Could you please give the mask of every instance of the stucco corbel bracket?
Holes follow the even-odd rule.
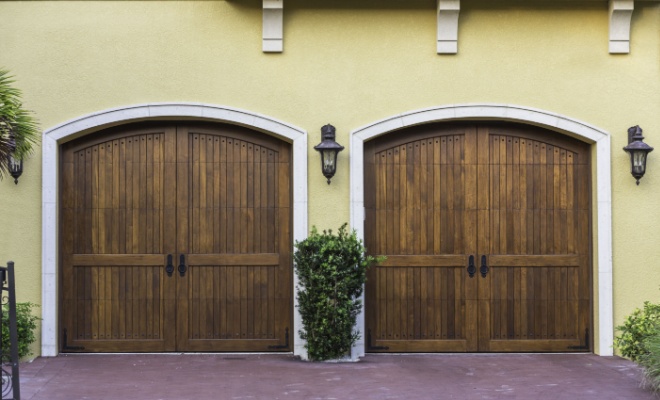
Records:
[[[437,5],[437,54],[456,54],[458,46],[458,21],[460,10],[460,0],[438,0]]]
[[[283,52],[283,0],[263,0],[263,33],[262,48],[263,52]]]
[[[609,53],[614,54],[626,54],[630,52],[630,42],[631,20],[634,7],[634,0],[609,0]]]

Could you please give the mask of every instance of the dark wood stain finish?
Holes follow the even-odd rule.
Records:
[[[537,128],[507,124],[436,124],[412,128],[378,138],[365,144],[365,179],[366,245],[371,254],[388,255],[388,261],[370,270],[366,291],[366,313],[367,329],[375,351],[409,352],[476,351],[589,351],[587,340],[591,319],[591,227],[589,146],[583,143]],[[472,279],[467,276],[469,256],[474,256],[477,273]],[[490,270],[484,279],[478,272],[483,255]]]
[[[65,144],[62,149],[61,206],[61,245],[62,297],[61,328],[67,330],[67,346],[92,352],[181,351],[270,351],[269,347],[285,343],[285,330],[292,328],[291,199],[290,145],[265,135],[229,125],[180,124],[176,125],[138,125],[113,129]],[[180,254],[184,254],[187,270],[183,278],[176,269],[170,278],[165,270],[168,253],[177,268]]]

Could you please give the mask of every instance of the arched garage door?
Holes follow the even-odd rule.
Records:
[[[548,351],[590,351],[591,301],[591,219],[589,147],[584,143],[538,128],[511,124],[474,123],[470,124],[430,124],[385,135],[365,143],[365,244],[372,254],[387,255],[387,261],[370,270],[366,290],[366,318],[367,352]]]
[[[289,334],[292,319],[291,284],[291,156],[289,144],[266,135],[235,126],[213,124],[170,123],[130,125],[93,134],[62,146],[60,210],[62,287],[60,324],[62,351],[111,352],[161,351],[290,351]]]

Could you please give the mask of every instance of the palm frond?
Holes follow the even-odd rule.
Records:
[[[32,112],[23,108],[21,98],[22,92],[13,86],[14,80],[10,75],[8,71],[0,69],[0,180],[8,171],[10,157],[23,158],[32,154],[34,146],[38,141],[40,137],[40,132],[38,124],[34,118]],[[10,140],[11,136],[14,136],[15,148],[11,145]]]

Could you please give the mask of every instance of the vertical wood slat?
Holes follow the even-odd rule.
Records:
[[[558,146],[527,139],[520,139],[520,145],[516,148],[515,143],[505,151],[515,153],[507,156],[507,171],[516,171],[517,159],[520,163],[520,180],[518,185],[512,185],[513,192],[507,190],[506,196],[511,196],[507,209],[506,249],[501,241],[498,250],[502,254],[588,254],[589,249],[588,242],[589,233],[577,234],[570,209],[578,205],[570,199],[572,190],[588,191],[589,184],[586,173],[583,181],[573,180],[569,160],[575,157],[575,153]],[[497,333],[492,339],[508,338],[546,341],[551,347],[551,341],[559,339],[580,338],[566,330],[585,331],[586,322],[578,328],[578,320],[588,321],[587,314],[570,311],[580,307],[576,302],[570,300],[570,283],[588,281],[588,263],[579,267],[529,268],[497,267],[491,269],[493,285],[499,288],[494,298],[505,299],[491,302],[493,319],[499,318],[499,323],[493,322],[492,330]],[[575,235],[585,239],[581,246],[573,245]],[[580,279],[570,279],[571,274],[578,271],[584,275]],[[504,269],[501,276],[494,275],[499,269]],[[586,293],[579,289],[573,289],[573,293]],[[582,220],[588,228],[588,216]],[[530,166],[534,178],[530,180]],[[510,219],[510,213],[516,217]],[[522,207],[517,212],[516,206]],[[506,283],[501,282],[506,277]]]
[[[63,197],[76,200],[62,206],[62,215],[81,216],[72,218],[84,223],[62,224],[63,237],[73,237],[73,246],[63,248],[63,276],[72,278],[63,280],[64,305],[75,299],[76,307],[65,307],[62,321],[71,345],[84,340],[87,351],[109,351],[162,350],[168,347],[162,342],[161,295],[161,266],[126,267],[98,265],[94,267],[71,267],[71,254],[106,255],[139,253],[161,253],[160,221],[155,217],[165,202],[161,197],[162,171],[160,160],[162,130],[144,130],[135,134],[123,135],[111,134],[107,140],[98,140],[89,145],[80,145],[76,142],[64,145],[63,160],[71,160],[74,166],[62,176],[67,185],[62,187]],[[145,346],[125,346],[126,341],[135,339],[157,340],[153,343]]]
[[[407,133],[378,138],[365,146],[365,159],[388,159],[387,151],[392,151],[392,168],[387,163],[365,165],[365,182],[374,182],[375,188],[365,188],[367,247],[381,254],[444,254],[462,247],[461,241],[473,236],[477,238],[474,245],[479,254],[539,255],[584,254],[585,263],[577,267],[548,267],[492,266],[488,278],[479,280],[479,331],[483,333],[479,341],[479,350],[524,351],[528,349],[559,349],[553,340],[581,339],[589,322],[589,211],[588,147],[573,141],[514,127],[480,127],[479,143],[468,147],[480,149],[474,153],[457,150],[457,139],[423,127],[408,129]],[[410,336],[413,340],[449,329],[463,329],[464,325],[445,321],[449,310],[459,314],[466,308],[452,308],[448,288],[442,288],[449,278],[434,275],[428,267],[420,272],[419,267],[395,269],[389,263],[387,269],[377,273],[376,284],[367,287],[367,325],[379,331],[375,344],[384,343],[392,349],[391,329]],[[475,219],[464,212],[460,203],[473,201],[463,185],[471,186],[470,176],[475,176],[480,195],[475,197]],[[431,138],[431,148],[418,153],[416,149],[428,145],[428,133],[438,135],[438,144]],[[428,349],[419,343],[409,343],[399,348]],[[466,164],[456,169],[453,158],[469,160]],[[394,159],[396,149],[402,149],[399,163]],[[572,158],[583,161],[577,168],[572,166]],[[465,291],[459,279],[453,287]],[[460,199],[447,194],[453,192],[463,193]],[[393,240],[397,232],[402,232],[401,240]],[[580,179],[575,179],[576,171],[581,169]],[[442,271],[453,274],[461,270]],[[461,229],[471,233],[458,234]],[[474,333],[478,328],[466,328]]]
[[[397,144],[375,152],[371,145],[365,146],[365,174],[374,178],[365,178],[366,234],[366,246],[372,254],[404,255],[409,254],[464,254],[467,241],[463,225],[469,214],[464,211],[467,203],[476,201],[476,196],[471,194],[471,200],[466,200],[465,167],[466,154],[464,132],[453,133]],[[414,344],[425,341],[439,341],[448,348],[465,348],[466,329],[457,326],[467,320],[465,300],[466,287],[462,271],[466,265],[439,268],[430,266],[396,266],[388,264],[387,268],[374,268],[369,272],[370,277],[367,281],[367,304],[376,304],[376,309],[367,305],[367,322],[373,345],[383,342],[391,349],[404,349],[408,346],[423,349],[433,345]]]
[[[239,254],[280,253],[281,264],[277,267],[248,265],[199,265],[189,262],[189,274],[184,279],[190,282],[187,298],[186,314],[180,312],[187,330],[180,330],[180,347],[196,351],[219,350],[268,351],[270,346],[285,343],[284,330],[291,329],[290,291],[291,267],[290,248],[292,244],[290,227],[291,221],[290,146],[271,140],[259,144],[249,141],[258,135],[249,134],[241,138],[208,127],[179,127],[179,135],[188,137],[187,142],[182,138],[179,143],[188,143],[189,182],[198,199],[179,206],[188,210],[193,217],[187,225],[193,254]]]
[[[178,143],[171,127],[168,132],[156,134],[152,131],[127,134],[120,132],[113,141],[63,153],[70,166],[63,188],[70,187],[69,205],[62,214],[76,220],[74,229],[64,232],[62,236],[73,235],[67,254],[129,254],[162,253],[165,248],[185,253],[193,249],[199,252],[224,253],[228,250],[249,253],[287,251],[291,248],[290,146],[269,139],[257,145],[236,137],[224,137],[221,144],[217,131],[196,137],[198,141],[206,140],[196,155],[182,142],[188,138],[179,135]],[[136,351],[131,345],[100,343],[100,339],[118,338],[127,341],[162,336],[162,326],[175,320],[170,308],[174,303],[171,280],[163,279],[162,267],[83,267],[74,269],[64,267],[65,285],[72,295],[62,300],[67,304],[75,303],[77,297],[79,305],[64,308],[75,311],[62,318],[69,325],[70,335],[89,340],[95,335],[97,344],[87,348]],[[262,337],[284,343],[284,327],[290,328],[290,255],[284,254],[279,272],[274,273],[272,267],[239,266],[238,281],[231,284],[239,298],[231,299],[234,315],[240,322],[238,329],[228,329],[226,307],[219,308],[215,298],[228,300],[227,270],[234,267],[204,267],[194,285],[198,310],[196,327],[197,335],[219,336],[232,330],[237,338]],[[227,142],[232,144],[229,157],[237,162],[227,170]],[[228,235],[226,228],[228,214],[233,225]],[[175,211],[175,201],[187,210]],[[167,346],[174,345],[173,337],[168,337]],[[185,179],[189,172],[194,174],[192,180]],[[183,190],[169,190],[180,184]],[[247,132],[246,137],[262,136]],[[79,152],[82,162],[74,161]],[[273,242],[272,237],[280,237],[280,242]],[[178,223],[169,217],[178,215]],[[189,210],[187,204],[197,205]],[[200,227],[196,232],[190,225]],[[217,219],[221,224],[210,224]],[[263,319],[256,310],[266,315]],[[149,350],[141,345],[140,350]]]

